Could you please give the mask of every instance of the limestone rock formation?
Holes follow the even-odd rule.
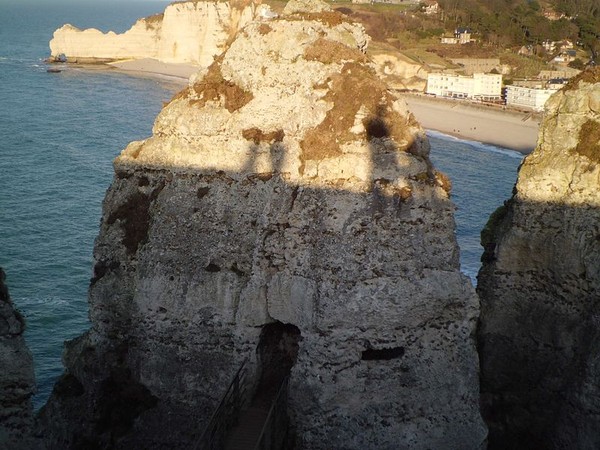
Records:
[[[32,357],[23,339],[24,321],[21,315],[15,310],[8,293],[8,289],[5,283],[6,273],[0,267],[0,447],[13,450],[38,448],[31,435],[32,431],[32,410],[31,397],[35,391],[35,385]]]
[[[391,88],[403,90],[417,91],[424,92],[426,87],[428,70],[422,65],[412,60],[392,49],[386,49],[375,52],[370,52],[370,56],[374,63],[378,74],[386,83]]]
[[[121,34],[112,32],[104,33],[95,29],[81,30],[69,24],[57,29],[50,43],[51,57],[56,58],[64,54],[69,62],[113,61],[117,60],[151,58],[168,63],[186,63],[206,67],[212,63],[215,55],[219,55],[236,32],[256,17],[266,6],[257,7],[252,1],[234,0],[230,2],[218,1],[189,1],[173,3],[166,7],[164,13],[138,20],[129,30]]]
[[[426,136],[402,102],[391,96],[362,51],[369,41],[361,26],[334,12],[298,12],[265,22],[253,22],[243,29],[221,56],[161,111],[149,140],[131,143],[115,161],[115,178],[105,198],[101,229],[95,245],[95,266],[89,294],[91,330],[68,345],[65,357],[67,372],[55,389],[42,417],[51,448],[144,448],[188,448],[199,435],[245,357],[257,395],[266,393],[290,371],[289,410],[299,449],[478,449],[485,440],[486,430],[479,413],[478,362],[473,339],[479,304],[469,280],[460,272],[448,180],[432,168]]]
[[[600,447],[600,389],[598,384],[600,349],[599,317],[600,279],[600,71],[586,71],[548,101],[537,147],[522,163],[513,197],[491,217],[481,237],[485,248],[484,265],[479,275],[478,289],[482,302],[479,348],[482,367],[482,392],[483,412],[490,428],[490,448],[594,449]]]

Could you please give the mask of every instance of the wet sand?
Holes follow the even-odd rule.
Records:
[[[133,74],[156,76],[170,78],[174,80],[178,80],[185,84],[191,75],[199,71],[200,67],[189,64],[173,63],[165,63],[154,59],[146,58],[145,59],[129,60],[113,62],[107,64],[123,71],[129,72]]]
[[[536,145],[541,115],[523,112],[504,110],[498,107],[490,107],[482,105],[470,104],[464,101],[456,101],[411,95],[401,95],[406,101],[411,111],[424,128],[434,130],[468,140],[476,141],[519,151],[523,153],[530,153]]]

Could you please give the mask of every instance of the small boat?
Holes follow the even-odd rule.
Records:
[[[47,72],[50,73],[58,73],[62,72],[62,70],[57,68],[51,68],[47,69]]]

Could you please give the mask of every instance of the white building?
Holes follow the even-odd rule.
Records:
[[[423,12],[427,15],[431,15],[438,14],[440,10],[440,8],[438,2],[434,0],[422,0],[421,3],[421,7]]]
[[[506,105],[509,106],[523,107],[537,111],[543,111],[544,105],[551,95],[557,91],[557,89],[548,89],[532,88],[521,86],[510,85],[506,87]]]
[[[471,38],[471,30],[467,28],[456,28],[453,37],[442,36],[440,42],[443,44],[467,44],[475,41],[476,40]]]
[[[426,93],[444,97],[459,98],[492,101],[501,99],[502,91],[502,75],[498,74],[492,74],[476,73],[471,76],[465,76],[440,73],[429,73],[427,83]]]

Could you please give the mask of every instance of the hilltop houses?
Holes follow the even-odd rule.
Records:
[[[424,14],[429,15],[434,15],[439,13],[441,9],[439,4],[437,1],[433,0],[424,0],[422,1],[421,2],[421,8]]]
[[[444,36],[441,37],[441,44],[467,44],[476,41],[471,37],[472,31],[468,28],[461,27],[456,29],[452,37]]]
[[[577,55],[576,50],[572,49],[564,51],[563,51],[558,55],[552,59],[552,62],[558,63],[567,64],[575,60]]]
[[[556,41],[545,40],[542,44],[543,48],[549,53],[557,51],[561,52],[574,49],[574,44],[570,40],[566,40]]]

